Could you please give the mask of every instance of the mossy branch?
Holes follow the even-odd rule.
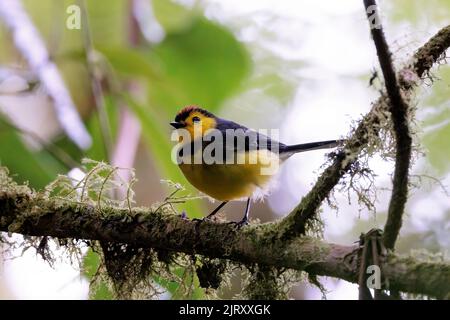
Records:
[[[384,93],[373,103],[370,112],[363,117],[359,124],[348,139],[342,150],[335,154],[333,162],[324,171],[318,179],[314,186],[290,214],[284,220],[280,222],[280,236],[287,241],[305,233],[309,224],[314,220],[317,211],[321,204],[327,197],[343,176],[349,171],[351,167],[371,142],[374,136],[378,136],[380,125],[384,120],[386,112],[390,111],[389,97],[387,93]],[[429,72],[432,66],[439,61],[440,57],[444,56],[446,51],[450,46],[450,25],[443,28],[417,51],[412,57],[412,63],[399,71],[397,76],[402,96],[409,97],[412,93],[414,88],[419,84],[422,77]],[[403,155],[407,154],[402,147],[400,151]],[[397,211],[394,205],[391,211]]]
[[[239,230],[229,224],[208,222],[199,223],[177,216],[168,205],[157,211],[144,208],[136,208],[132,210],[102,206],[101,210],[96,206],[50,198],[41,193],[33,192],[28,187],[8,184],[0,184],[0,231],[17,233],[29,236],[46,236],[60,238],[69,238],[124,243],[139,247],[191,254],[198,254],[211,258],[228,259],[245,264],[254,264],[307,271],[311,275],[318,275],[334,277],[357,283],[357,247],[327,243],[322,240],[309,237],[300,237],[288,242],[282,240],[276,237],[279,225],[273,223],[249,226]],[[450,297],[450,264],[443,262],[427,262],[408,257],[390,254],[383,274],[389,281],[389,289],[441,298]]]

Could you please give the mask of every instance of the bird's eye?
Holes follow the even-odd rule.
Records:
[[[195,123],[200,122],[200,118],[198,116],[194,116],[192,119],[193,122]]]

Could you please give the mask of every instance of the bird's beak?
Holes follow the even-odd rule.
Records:
[[[178,122],[170,122],[170,125],[174,127],[176,129],[177,129],[185,127],[185,124]]]

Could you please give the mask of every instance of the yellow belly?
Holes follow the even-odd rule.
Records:
[[[257,187],[263,188],[273,175],[277,172],[279,163],[278,156],[266,150],[264,151],[253,151],[238,155],[238,163],[230,164],[180,164],[179,166],[185,176],[190,183],[199,190],[208,195],[218,200],[223,201],[233,200],[251,196]],[[254,157],[251,163],[249,159]]]

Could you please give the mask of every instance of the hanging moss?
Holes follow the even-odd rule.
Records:
[[[210,288],[214,289],[218,289],[222,283],[223,275],[226,269],[226,261],[218,259],[213,259],[203,258],[201,261],[201,265],[196,269],[196,273],[198,277],[201,287],[206,289]]]
[[[302,273],[293,270],[285,269],[281,270],[273,267],[262,265],[255,265],[247,268],[248,272],[244,289],[241,296],[250,300],[283,300],[288,299],[289,292],[294,284],[304,279]]]

